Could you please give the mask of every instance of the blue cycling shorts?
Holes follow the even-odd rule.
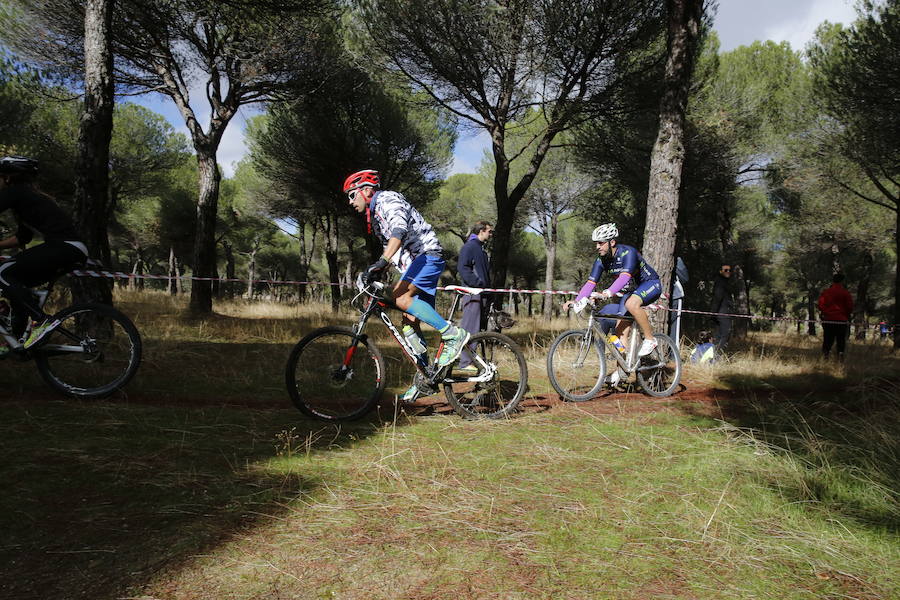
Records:
[[[433,306],[439,278],[445,267],[445,262],[441,257],[423,254],[414,259],[407,270],[402,275],[401,280],[410,282],[414,285],[422,292],[418,296]]]
[[[642,300],[642,304],[645,305],[656,300],[660,297],[662,290],[660,280],[656,279],[642,282],[632,293],[624,295],[622,302],[623,307],[625,301],[630,295],[635,294],[639,296]]]
[[[623,295],[618,303],[611,303],[604,306],[598,313],[602,315],[611,315],[624,316],[627,311],[625,304],[627,300],[632,294],[636,294],[642,298],[642,305],[646,305],[654,301],[660,297],[662,289],[660,280],[656,279],[641,283],[636,289]],[[601,329],[606,333],[615,326],[616,321],[608,318],[603,318],[600,322]]]

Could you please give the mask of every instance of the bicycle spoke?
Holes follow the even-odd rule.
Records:
[[[383,359],[379,351],[371,342],[358,340],[348,329],[331,327],[317,330],[299,342],[292,352],[287,365],[286,376],[289,393],[296,406],[307,415],[326,420],[348,420],[360,417],[367,413],[378,400],[383,389]]]
[[[658,343],[657,348],[650,354],[643,358],[637,370],[638,381],[645,392],[651,395],[661,397],[670,395],[676,390],[680,381],[681,367],[680,357],[674,344],[668,336],[657,334],[656,338]]]
[[[129,319],[111,307],[103,305],[83,305],[72,307],[60,312],[56,317],[62,322],[32,351],[42,377],[53,387],[67,395],[90,398],[105,396],[122,387],[129,381],[136,371],[140,362],[141,344],[139,335]]]
[[[464,381],[455,380],[444,382],[445,393],[450,403],[458,413],[467,418],[498,418],[508,416],[515,410],[522,398],[527,386],[527,367],[524,357],[516,344],[507,336],[490,332],[482,332],[472,336],[473,342],[468,346],[473,355],[473,363],[479,367],[479,374]]]
[[[571,401],[584,401],[593,398],[602,388],[605,371],[605,361],[603,349],[592,338],[586,330],[572,330],[563,333],[553,341],[547,360],[547,371],[552,387],[565,399]]]

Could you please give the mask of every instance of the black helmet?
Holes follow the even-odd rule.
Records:
[[[37,160],[31,158],[20,156],[7,156],[0,159],[0,174],[9,174],[36,175],[39,170]]]

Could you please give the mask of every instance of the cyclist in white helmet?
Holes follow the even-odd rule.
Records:
[[[563,308],[567,311],[571,306],[578,312],[584,309],[602,274],[606,272],[617,276],[609,287],[600,292],[601,298],[608,299],[621,292],[622,298],[615,314],[624,315],[626,311],[631,314],[644,336],[644,340],[639,351],[641,357],[653,352],[657,345],[647,314],[643,306],[659,298],[662,288],[658,275],[635,248],[617,242],[618,231],[614,222],[598,226],[591,234],[599,256],[595,261],[590,276],[574,300],[564,303]],[[615,328],[620,337],[627,335],[628,321],[620,320]]]

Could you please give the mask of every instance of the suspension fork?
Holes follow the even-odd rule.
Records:
[[[375,308],[373,308],[364,312],[357,323],[352,329],[354,336],[353,341],[347,349],[345,353],[342,365],[346,370],[352,363],[353,358],[360,341],[365,342],[368,337],[362,333],[368,320]]]

